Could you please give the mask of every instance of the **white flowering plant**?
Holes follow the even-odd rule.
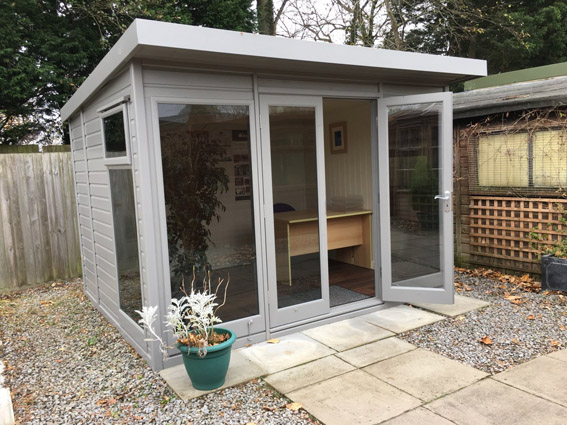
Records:
[[[210,271],[206,273],[201,290],[195,289],[195,271],[193,275],[190,292],[186,292],[184,281],[181,289],[184,296],[178,299],[173,297],[167,311],[165,323],[176,338],[176,343],[192,347],[196,347],[200,356],[205,356],[207,352],[207,347],[219,344],[228,339],[228,334],[219,334],[214,331],[214,325],[223,321],[216,315],[219,308],[225,305],[227,290],[230,280],[229,275],[224,286],[223,302],[219,305],[216,301],[219,291],[223,288],[224,279],[219,278],[216,288],[212,290]],[[169,347],[154,330],[154,324],[157,319],[158,306],[144,306],[142,311],[135,310],[142,318],[138,321],[149,333],[151,337],[145,340],[149,341],[159,341],[162,353],[166,354]]]

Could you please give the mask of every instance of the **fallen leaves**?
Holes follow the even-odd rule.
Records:
[[[278,339],[270,339],[266,341],[267,343],[272,344],[277,344],[281,341]]]
[[[294,402],[286,404],[286,408],[290,409],[288,410],[296,411],[302,408],[302,404],[298,402]]]
[[[484,336],[484,337],[479,339],[480,342],[485,345],[492,345],[493,343],[492,339],[488,336]]]
[[[296,411],[302,408],[302,404],[298,402],[293,402],[285,404],[285,407],[286,408],[292,411]],[[263,406],[262,409],[268,411],[276,411],[279,409],[284,407],[284,406],[273,406],[275,407],[267,406]]]
[[[525,302],[525,299],[521,296],[510,295],[507,291],[504,296],[504,300],[505,299],[516,305],[520,305]]]
[[[456,271],[467,274],[474,277],[480,277],[489,278],[504,283],[509,283],[515,285],[520,289],[527,292],[539,292],[541,288],[541,283],[537,281],[528,274],[525,274],[520,277],[502,273],[494,270],[481,268],[473,269],[455,268]]]
[[[111,398],[107,399],[102,399],[97,401],[96,404],[100,406],[105,406],[105,405],[109,406],[113,405],[117,403],[117,400],[114,398]]]

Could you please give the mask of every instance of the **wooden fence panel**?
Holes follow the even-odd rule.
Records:
[[[566,235],[562,221],[560,211],[567,209],[567,199],[536,198],[501,197],[493,196],[470,196],[470,245],[471,263],[487,266],[532,273],[541,273],[540,253],[543,247]],[[541,240],[532,236],[541,234]]]
[[[0,154],[0,291],[10,290],[51,280],[79,276],[81,272],[81,263],[78,228],[76,213],[71,153],[58,149],[41,153],[24,152]]]

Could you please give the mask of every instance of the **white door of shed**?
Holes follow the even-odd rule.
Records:
[[[384,301],[442,303],[453,304],[453,233],[452,210],[452,93],[435,93],[422,95],[384,98],[378,101],[379,165],[380,207],[381,236],[382,296]]]

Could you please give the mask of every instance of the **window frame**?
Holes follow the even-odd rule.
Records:
[[[534,138],[537,133],[542,133],[552,131],[566,131],[564,127],[552,125],[547,128],[541,129],[530,127],[526,127],[519,130],[516,134],[525,134],[527,138],[528,148],[528,166],[526,171],[528,174],[528,186],[488,186],[480,184],[480,171],[479,167],[480,141],[481,137],[506,134],[507,129],[490,131],[490,129],[478,131],[476,135],[469,141],[468,151],[471,162],[476,168],[476,173],[471,166],[469,173],[470,194],[484,194],[488,193],[496,195],[505,195],[511,193],[529,195],[548,195],[555,192],[562,185],[539,185],[535,183],[535,177],[534,162],[535,158],[534,147]]]
[[[101,134],[103,150],[103,161],[106,166],[123,165],[131,166],[132,164],[131,156],[130,137],[128,114],[128,105],[126,100],[122,100],[119,104],[103,111],[99,115],[101,126]],[[107,157],[106,143],[104,127],[104,119],[121,112],[122,113],[124,126],[125,145],[126,149],[126,155],[117,157]]]
[[[110,184],[110,175],[112,170],[125,170],[129,171],[132,177],[132,186],[134,201],[134,217],[136,228],[138,265],[140,276],[140,292],[142,303],[142,308],[145,304],[146,294],[145,295],[143,280],[143,268],[141,250],[141,244],[139,226],[140,225],[138,213],[138,195],[136,191],[136,179],[133,167],[126,164],[119,165],[111,166],[106,167],[107,177]],[[114,257],[115,265],[114,269],[116,282],[117,304],[118,310],[122,317],[126,318],[141,329],[141,326],[136,319],[128,315],[125,310],[122,309],[121,301],[120,280],[120,274],[118,260],[118,255],[116,235],[116,224],[113,203],[112,191],[109,184],[109,197],[111,209],[110,212],[112,223],[113,240],[112,243],[114,251]]]

